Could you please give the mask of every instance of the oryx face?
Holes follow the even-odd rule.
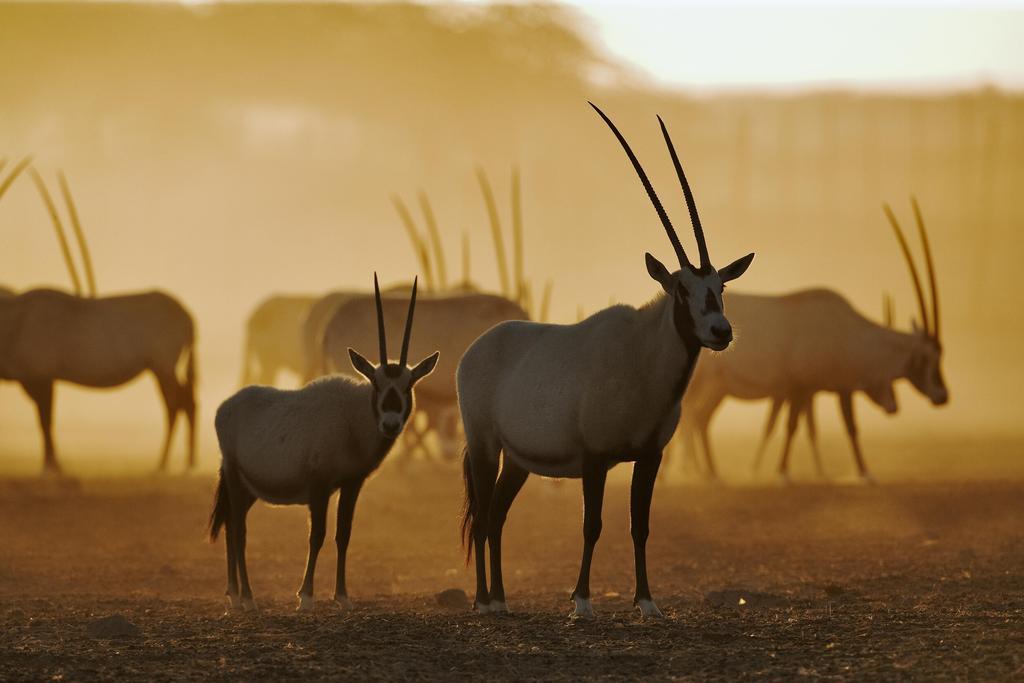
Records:
[[[918,342],[915,346],[911,354],[906,376],[915,388],[937,406],[946,404],[949,399],[949,395],[942,372],[941,366],[942,350],[940,342],[919,328],[915,333]]]
[[[696,268],[689,264],[674,273],[669,273],[666,267],[648,252],[646,258],[649,275],[659,283],[665,292],[673,301],[673,322],[681,337],[691,335],[703,346],[716,351],[725,350],[733,339],[732,327],[725,315],[723,297],[725,283],[737,278],[746,270],[753,258],[751,254],[736,261],[721,270],[717,270],[709,266]]]
[[[658,117],[659,123],[685,197],[700,256],[699,265],[691,264],[666,212],[639,161],[618,129],[600,109],[591,103],[593,107],[613,132],[632,164],[655,209],[674,248],[681,269],[671,272],[650,253],[646,254],[648,272],[662,287],[673,303],[672,313],[674,326],[682,339],[695,339],[702,346],[715,350],[723,350],[731,343],[733,335],[731,326],[725,316],[722,297],[725,283],[742,275],[753,260],[754,254],[750,254],[721,269],[715,269],[711,263],[702,227],[690,187],[664,122]]]
[[[909,357],[905,375],[919,392],[928,397],[934,405],[940,406],[948,403],[949,395],[941,369],[942,348],[940,332],[940,313],[935,270],[926,229],[920,208],[915,198],[911,196],[911,203],[924,255],[930,293],[931,306],[929,310],[915,262],[906,239],[895,215],[887,203],[882,206],[892,227],[907,264],[916,295],[920,318],[912,322],[914,343]]]
[[[399,362],[395,363],[388,360],[384,319],[378,281],[375,272],[374,279],[380,353],[380,363],[376,366],[352,348],[348,349],[353,368],[366,378],[372,386],[372,406],[377,428],[380,434],[389,439],[394,439],[400,434],[413,408],[413,388],[416,383],[431,373],[435,367],[440,354],[436,351],[413,367],[407,366],[408,350],[416,298],[418,278],[414,279]]]
[[[401,432],[414,406],[413,393],[414,385],[433,371],[439,356],[438,351],[411,368],[405,365],[392,362],[375,366],[353,349],[349,349],[350,358],[354,368],[370,382],[373,388],[372,397],[373,411],[379,433],[388,438],[396,438]]]

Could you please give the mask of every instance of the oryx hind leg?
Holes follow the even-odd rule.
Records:
[[[489,612],[490,598],[487,582],[486,550],[490,507],[498,473],[498,449],[490,448],[483,444],[470,442],[466,455],[467,499],[467,513],[470,524],[469,530],[475,555],[476,581],[475,607],[478,612],[485,613]]]
[[[57,461],[52,433],[53,400],[54,386],[53,381],[47,380],[25,381],[21,382],[23,389],[36,405],[38,414],[38,418],[44,442],[44,474],[52,474],[57,475],[61,473],[61,469]]]
[[[490,551],[490,559],[491,577],[489,611],[493,613],[503,613],[508,611],[504,591],[501,561],[501,540],[503,527],[510,507],[529,475],[528,471],[515,463],[506,456],[502,463],[501,471],[496,483],[490,507],[488,521],[488,544]]]
[[[241,608],[245,611],[255,611],[256,607],[248,577],[246,558],[246,520],[248,512],[255,501],[254,497],[241,481],[237,473],[231,467],[224,471],[229,499],[229,513],[228,532],[231,537],[239,587],[239,595]]]

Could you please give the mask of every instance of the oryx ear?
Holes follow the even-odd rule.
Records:
[[[646,267],[651,278],[658,282],[666,293],[672,293],[672,281],[671,274],[663,264],[651,254],[648,251],[645,255]]]
[[[356,351],[350,347],[348,350],[351,362],[355,370],[365,377],[369,381],[373,384],[375,372],[375,367],[369,361]]]
[[[743,275],[751,263],[754,257],[755,253],[751,253],[718,270],[720,278],[723,283],[731,281],[736,279]]]
[[[435,352],[423,360],[414,367],[411,372],[412,378],[412,382],[415,383],[432,373],[439,358],[439,351]]]

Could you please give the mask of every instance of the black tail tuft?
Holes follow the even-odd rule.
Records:
[[[475,503],[475,494],[472,479],[470,456],[467,445],[463,452],[463,473],[465,488],[465,495],[461,526],[461,537],[463,546],[466,550],[466,565],[468,565],[473,552],[473,543],[472,532]]]
[[[209,522],[208,537],[210,542],[214,543],[217,539],[220,530],[226,522],[229,510],[229,502],[227,489],[223,469],[219,473],[217,488],[215,492],[213,509],[212,509]]]

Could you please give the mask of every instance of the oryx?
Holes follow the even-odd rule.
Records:
[[[89,387],[106,388],[123,385],[148,369],[155,375],[166,407],[167,429],[159,467],[165,469],[178,413],[184,412],[189,422],[188,467],[195,465],[195,378],[194,321],[181,304],[171,296],[158,291],[96,298],[90,260],[71,196],[61,176],[61,184],[71,219],[79,240],[90,290],[88,297],[49,289],[34,289],[0,300],[0,380],[18,381],[36,405],[44,441],[44,471],[59,472],[52,432],[54,382],[61,380]],[[62,224],[43,181],[32,169],[35,182],[49,211],[62,244],[66,245]],[[80,293],[80,279],[66,247],[71,277]]]
[[[247,322],[241,382],[242,386],[255,383],[273,385],[279,372],[283,370],[292,372],[302,377],[308,373],[302,333],[303,325],[311,308],[318,297],[311,295],[272,295],[261,302],[252,312]]]
[[[727,395],[748,400],[770,398],[791,402],[788,433],[778,471],[786,475],[791,439],[797,418],[815,393],[823,391],[836,393],[861,478],[871,481],[859,442],[852,397],[860,390],[891,415],[898,410],[892,385],[904,377],[936,406],[944,405],[950,397],[941,370],[942,348],[939,333],[939,311],[936,278],[925,225],[917,202],[912,198],[911,202],[923,248],[930,287],[931,309],[929,313],[917,269],[901,227],[888,205],[883,208],[906,261],[917,298],[921,323],[914,321],[909,333],[875,322],[860,314],[838,293],[825,289],[805,290],[782,296],[729,294],[730,317],[743,336],[733,349],[702,364],[687,398],[685,413],[693,419],[686,427],[694,429],[701,435],[709,465],[713,468],[707,428],[716,409]]]
[[[413,386],[432,372],[439,356],[436,351],[411,368],[407,363],[416,297],[416,280],[409,301],[399,362],[388,359],[384,317],[376,274],[374,280],[380,365],[374,365],[352,348],[347,349],[351,364],[367,381],[356,381],[337,376],[321,378],[297,390],[281,390],[263,385],[243,388],[220,405],[214,422],[223,459],[210,522],[210,540],[215,540],[221,526],[226,526],[227,568],[227,594],[233,606],[247,610],[255,608],[246,567],[246,514],[257,498],[275,504],[303,504],[309,506],[311,526],[306,570],[299,592],[299,609],[312,609],[315,564],[325,536],[327,505],[332,494],[340,488],[336,537],[338,556],[335,601],[344,607],[350,606],[345,585],[345,558],[356,500],[365,479],[376,470],[400,434],[414,406]]]
[[[601,529],[601,511],[606,473],[615,463],[634,462],[631,498],[631,522],[636,568],[635,603],[643,616],[661,616],[649,592],[645,554],[652,491],[664,448],[679,420],[680,402],[703,346],[722,351],[732,342],[732,328],[723,311],[723,285],[743,274],[753,259],[752,253],[717,271],[712,265],[692,193],[663,121],[658,120],[687,203],[700,256],[699,264],[691,264],[645,172],[621,133],[601,110],[592,105],[615,135],[636,171],[675,250],[680,269],[672,272],[648,252],[646,258],[647,271],[664,292],[640,309],[625,305],[611,306],[572,326],[516,321],[499,324],[471,344],[457,370],[459,403],[468,442],[463,464],[467,498],[462,533],[476,555],[476,608],[483,613],[507,611],[501,571],[501,531],[510,505],[530,472],[545,476],[582,478],[584,501],[584,546],[579,579],[572,594],[576,617],[592,617],[589,584],[591,560]],[[490,546],[491,585],[488,591],[484,545]]]

